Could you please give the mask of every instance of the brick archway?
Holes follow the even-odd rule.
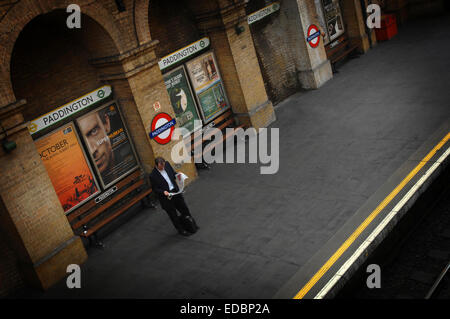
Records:
[[[16,101],[12,86],[10,74],[10,64],[14,46],[21,32],[32,20],[41,15],[46,14],[58,9],[66,10],[67,6],[74,2],[71,0],[57,1],[59,2],[40,0],[23,0],[14,4],[6,10],[5,14],[0,22],[0,97],[0,105],[7,105]],[[78,3],[83,14],[89,17],[99,25],[111,39],[118,54],[127,50],[124,46],[127,42],[123,40],[123,36],[109,11],[99,3],[85,0]]]
[[[134,0],[134,25],[136,32],[137,37],[139,44],[143,44],[151,41],[151,36],[148,21],[149,0]]]

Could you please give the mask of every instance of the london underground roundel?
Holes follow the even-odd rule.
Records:
[[[310,45],[312,48],[316,48],[319,45],[320,41],[320,35],[321,33],[319,29],[316,25],[312,24],[314,25],[310,25],[307,32],[307,41]]]
[[[176,120],[166,113],[158,113],[153,119],[151,125],[151,131],[149,134],[150,138],[155,140],[158,143],[163,145],[169,143],[172,137]]]

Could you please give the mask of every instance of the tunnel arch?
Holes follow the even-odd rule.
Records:
[[[31,120],[67,102],[85,94],[104,84],[100,79],[98,71],[89,61],[96,58],[120,54],[113,40],[105,30],[94,20],[83,14],[82,18],[84,26],[80,29],[70,29],[59,26],[65,22],[66,15],[64,10],[57,9],[45,14],[37,16],[26,25],[17,38],[11,55],[10,68],[10,75],[12,88],[16,97],[27,100],[27,106],[22,110],[25,121]]]
[[[0,100],[0,105],[7,105],[16,101],[16,97],[13,90],[10,71],[11,61],[15,45],[22,32],[30,22],[39,17],[55,11],[65,12],[67,6],[74,1],[69,0],[59,1],[56,3],[53,1],[46,1],[25,0],[12,4],[0,21],[0,38],[2,45],[0,45],[0,61],[2,62],[0,66],[0,92],[2,97]],[[80,1],[79,4],[81,8],[82,16],[90,19],[89,24],[93,21],[104,30],[116,48],[115,53],[120,53],[128,50],[124,45],[123,36],[109,11],[99,3],[90,1]],[[83,19],[82,17],[82,30],[83,28]],[[69,14],[65,13],[66,17]]]

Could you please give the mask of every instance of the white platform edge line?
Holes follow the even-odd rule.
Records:
[[[414,194],[427,179],[450,154],[450,146],[415,184],[405,195],[382,221],[352,255],[341,267],[314,298],[315,299],[323,299],[326,295],[338,281],[347,271],[355,261],[374,240]]]

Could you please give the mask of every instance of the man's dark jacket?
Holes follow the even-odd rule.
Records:
[[[150,181],[152,186],[152,190],[156,193],[160,201],[162,208],[164,209],[170,204],[170,200],[164,195],[164,190],[169,192],[169,186],[166,180],[155,166],[153,170],[150,175]],[[170,162],[165,162],[165,169],[172,183],[175,188],[171,192],[178,192],[179,190],[178,185],[177,187],[176,179],[175,175],[176,173],[169,163]]]

